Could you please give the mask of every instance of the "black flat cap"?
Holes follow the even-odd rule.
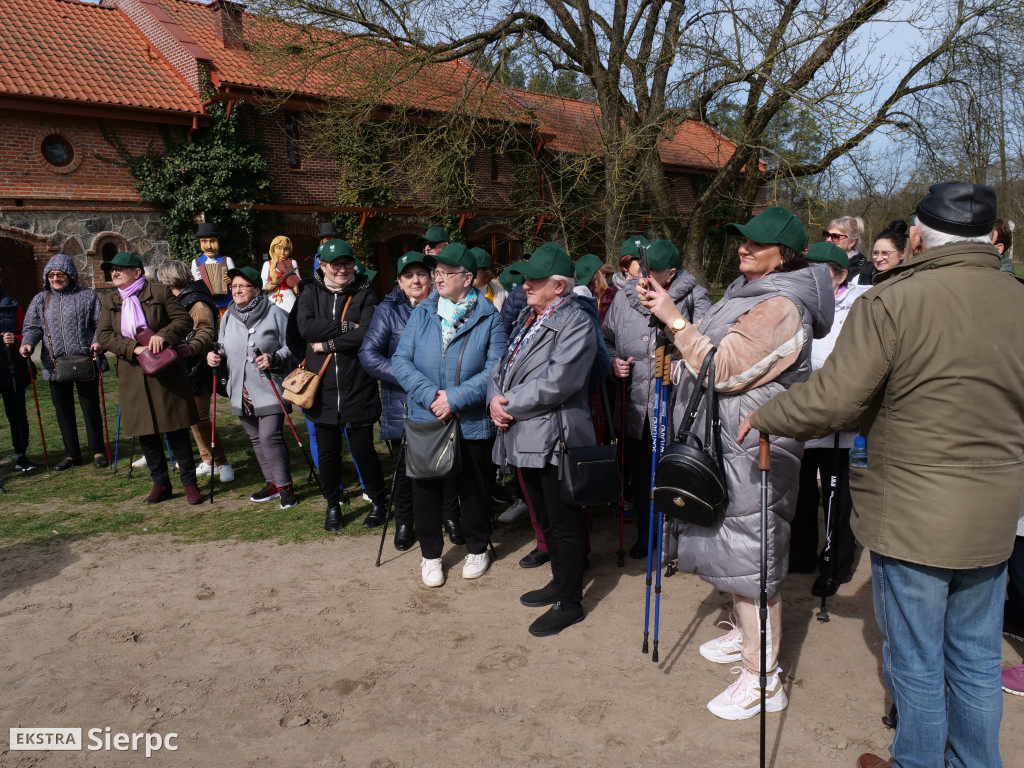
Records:
[[[990,187],[966,182],[947,182],[930,186],[928,194],[919,202],[915,212],[919,221],[940,232],[967,237],[981,236],[991,232],[997,216],[996,194]]]

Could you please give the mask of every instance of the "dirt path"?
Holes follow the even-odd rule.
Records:
[[[526,628],[538,611],[520,606],[518,595],[545,582],[543,570],[522,570],[516,562],[532,545],[523,529],[496,532],[501,560],[478,582],[463,581],[460,574],[462,547],[445,553],[448,584],[434,591],[419,584],[419,552],[397,553],[388,542],[382,568],[373,568],[376,540],[350,537],[299,545],[228,543],[180,544],[161,536],[90,540],[51,548],[15,547],[0,550],[0,765],[7,766],[402,766],[752,766],[757,764],[758,719],[729,723],[712,716],[703,705],[733,680],[728,668],[703,661],[696,646],[719,633],[713,623],[725,616],[726,599],[694,576],[676,575],[664,582],[659,664],[641,653],[644,583],[640,564],[615,567],[616,537],[610,527],[597,531],[585,599],[587,620],[551,639],[532,638]],[[855,577],[831,602],[831,623],[818,624],[808,576],[791,576],[786,586],[782,661],[791,702],[787,711],[768,717],[769,761],[776,766],[851,766],[865,749],[884,754],[891,735],[879,721],[888,707],[877,661],[880,641],[872,616],[867,561],[863,558]],[[19,726],[110,728],[112,732],[178,734],[175,751],[160,750],[147,760],[142,751],[8,752],[7,728]],[[1006,696],[1002,734],[1004,762],[1010,768],[1024,766],[1024,698]],[[1022,648],[1004,644],[1004,666],[1018,662]]]

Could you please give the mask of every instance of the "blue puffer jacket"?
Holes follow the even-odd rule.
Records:
[[[522,285],[516,285],[507,295],[501,311],[501,316],[507,338],[511,335],[511,332],[522,311],[527,305],[527,297],[524,289]]]
[[[408,393],[407,402],[410,420],[429,421],[436,419],[429,408],[441,388],[446,391],[451,410],[459,414],[462,437],[469,440],[491,439],[497,431],[487,412],[486,393],[490,373],[501,357],[506,347],[506,337],[500,317],[492,304],[480,295],[475,306],[444,352],[442,352],[441,320],[437,313],[438,295],[435,291],[412,311],[405,331],[392,358],[393,373],[399,384]],[[456,368],[460,352],[462,356],[460,384],[456,386]],[[468,339],[463,353],[463,339]]]
[[[393,372],[392,359],[413,310],[411,303],[400,287],[396,287],[377,307],[358,354],[362,367],[373,377],[381,382],[380,388],[383,410],[380,425],[380,437],[384,440],[397,440],[402,437],[404,430],[403,414],[406,401],[406,392],[399,384]]]

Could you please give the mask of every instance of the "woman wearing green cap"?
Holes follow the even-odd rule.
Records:
[[[833,322],[834,300],[829,270],[820,264],[811,266],[802,254],[808,238],[799,220],[784,208],[770,207],[745,224],[728,224],[725,229],[742,237],[738,250],[740,275],[727,289],[725,295],[696,326],[686,320],[667,292],[653,280],[637,287],[642,302],[663,324],[686,368],[677,396],[677,407],[684,407],[705,356],[714,347],[726,480],[729,497],[723,523],[716,530],[673,521],[667,524],[667,559],[677,558],[680,571],[695,573],[716,587],[733,595],[732,629],[725,635],[701,645],[700,655],[717,663],[739,663],[740,674],[736,681],[706,705],[714,714],[725,719],[746,719],[760,713],[758,599],[760,591],[760,500],[757,435],[748,435],[741,445],[735,438],[745,416],[793,383],[809,377],[811,338],[825,336]],[[788,569],[790,523],[793,519],[802,445],[793,439],[772,437],[772,455],[768,542],[768,629],[766,709],[773,712],[784,709],[788,703],[777,662],[781,623],[781,586]],[[703,405],[695,423],[703,423]]]
[[[180,478],[189,504],[199,504],[204,499],[196,484],[196,474],[189,429],[199,419],[185,366],[179,361],[160,374],[147,375],[139,364],[138,357],[147,349],[153,353],[182,344],[192,327],[192,318],[167,286],[149,282],[145,277],[141,260],[135,253],[121,252],[100,266],[110,274],[117,291],[104,297],[96,335],[100,346],[116,356],[122,419],[122,435],[138,437],[154,486],[144,502],[154,504],[169,499],[172,493],[162,435],[165,435],[179,469]]]

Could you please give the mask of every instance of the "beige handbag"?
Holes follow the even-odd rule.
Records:
[[[311,408],[316,396],[322,376],[334,353],[328,355],[318,373],[314,373],[305,367],[305,361],[282,380],[283,399],[304,409]]]

